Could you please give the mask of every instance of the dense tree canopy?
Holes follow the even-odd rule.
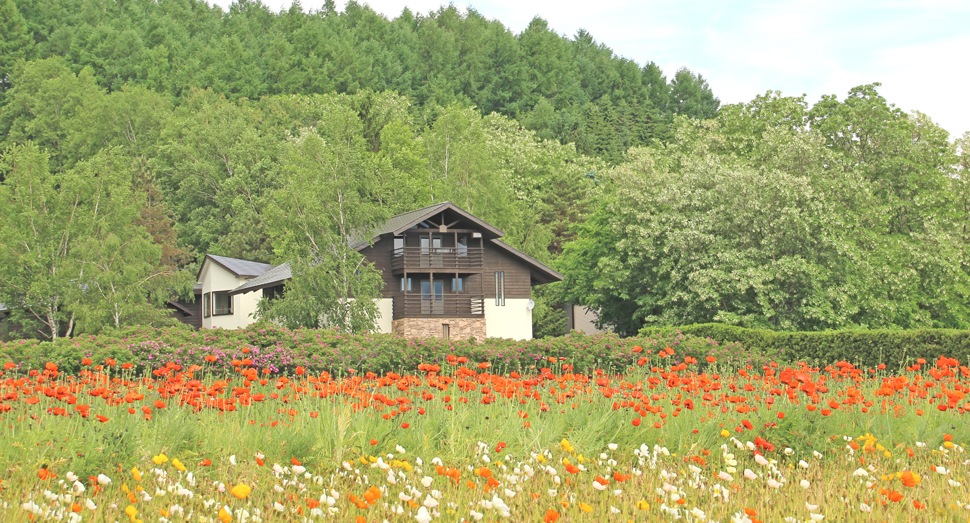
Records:
[[[161,262],[162,247],[154,242],[145,227],[136,225],[143,202],[143,195],[131,189],[131,179],[125,167],[125,158],[114,149],[105,150],[63,172],[50,172],[48,156],[33,144],[12,148],[0,157],[0,170],[6,174],[0,189],[0,265],[0,303],[8,304],[16,315],[37,321],[43,328],[38,334],[50,338],[72,334],[77,330],[96,333],[107,327],[163,321],[166,315],[159,306],[170,298],[184,293],[192,287],[184,275],[166,270]]]
[[[631,334],[644,325],[674,325],[714,321],[780,330],[946,327],[970,327],[967,305],[970,281],[964,229],[966,209],[958,195],[964,173],[954,171],[958,161],[944,131],[920,114],[908,115],[894,109],[876,93],[876,85],[854,88],[843,102],[828,96],[809,110],[802,98],[786,98],[772,92],[748,104],[723,107],[717,119],[705,123],[680,119],[673,140],[665,147],[631,149],[624,163],[610,171],[594,217],[580,228],[580,239],[568,246],[564,263],[572,297],[603,312],[602,319]]]
[[[128,86],[140,86],[181,99],[199,87],[234,100],[280,94],[313,94],[393,91],[411,100],[415,109],[455,104],[512,117],[529,115],[527,125],[544,137],[578,145],[580,152],[618,162],[627,148],[662,139],[671,114],[684,114],[701,119],[715,116],[719,103],[703,78],[683,68],[669,82],[655,63],[641,65],[619,56],[584,30],[569,38],[557,33],[538,17],[518,36],[496,20],[489,20],[472,9],[462,12],[451,5],[423,15],[406,10],[391,21],[364,5],[351,1],[342,12],[329,7],[306,13],[297,2],[288,11],[274,12],[258,1],[240,0],[225,12],[200,0],[180,0],[172,2],[76,0],[3,0],[0,7],[4,22],[0,29],[4,50],[0,57],[0,77],[20,59],[34,60],[60,56],[75,75],[88,66],[99,87],[111,93]]]
[[[566,273],[568,281],[534,290],[536,334],[553,334],[563,327],[559,302],[571,301],[599,309],[603,323],[629,334],[644,326],[716,321],[781,330],[865,327],[968,327],[970,282],[970,134],[954,141],[925,115],[903,113],[878,94],[878,84],[856,87],[843,99],[828,95],[811,107],[802,99],[769,93],[748,103],[722,107],[704,77],[684,68],[668,76],[655,64],[625,60],[584,30],[566,38],[537,16],[519,35],[474,11],[447,6],[423,15],[406,9],[390,20],[357,3],[307,12],[298,4],[276,13],[258,1],[239,0],[226,11],[199,0],[0,0],[0,213],[0,303],[19,305],[44,324],[48,336],[163,319],[156,306],[186,288],[188,268],[208,253],[268,262],[291,261],[296,274],[287,297],[262,311],[303,324],[333,323],[359,330],[374,318],[372,309],[328,306],[377,292],[379,285],[344,242],[384,217],[449,199],[506,232],[507,242]],[[31,245],[22,216],[35,216],[38,242]],[[93,215],[87,201],[107,202]]]

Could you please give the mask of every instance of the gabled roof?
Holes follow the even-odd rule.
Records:
[[[224,268],[238,277],[247,278],[252,278],[260,275],[273,268],[274,266],[270,264],[263,263],[208,254],[207,254],[197,275],[197,282],[205,265],[206,261],[211,261]]]
[[[277,285],[291,278],[292,274],[289,263],[283,263],[250,280],[239,286],[229,292],[229,296],[246,293]]]
[[[447,210],[452,211],[467,220],[473,223],[496,238],[504,236],[504,232],[448,201],[440,203],[394,216],[373,232],[372,239],[388,234],[398,235],[418,224]],[[354,239],[349,242],[351,247],[357,250],[361,250],[370,244],[370,240]]]
[[[533,269],[530,276],[539,283],[548,283],[564,280],[564,275],[523,252],[498,239],[494,239],[490,241],[495,245],[503,249],[519,258]]]
[[[564,280],[564,275],[517,249],[497,239],[505,235],[502,231],[448,201],[393,216],[373,233],[372,239],[388,234],[400,234],[419,223],[446,211],[451,211],[476,225],[493,236],[492,243],[526,263],[531,269],[531,278],[540,284]],[[289,262],[276,266],[208,255],[213,261],[226,260],[249,263],[269,267],[252,279],[230,291],[230,295],[242,294],[281,284],[292,277],[292,273]],[[358,251],[370,245],[371,240],[356,239],[349,242],[350,246]]]

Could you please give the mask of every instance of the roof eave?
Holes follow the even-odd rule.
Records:
[[[439,206],[433,208],[429,208],[428,212],[421,215],[402,226],[390,232],[395,235],[399,235],[417,224],[449,208],[463,215],[468,219],[494,235],[496,239],[504,236],[504,232],[448,201],[443,203]]]
[[[191,316],[195,315],[193,311],[173,300],[169,300],[166,304],[167,305],[175,308],[187,315]]]
[[[283,278],[285,279],[276,280],[252,286],[248,286],[245,284],[230,291],[228,294],[232,296],[254,292],[262,289],[279,285],[291,279],[292,278]]]

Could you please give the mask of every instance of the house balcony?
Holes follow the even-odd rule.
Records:
[[[426,247],[405,247],[392,250],[391,270],[396,274],[404,272],[428,272],[432,271],[453,272],[477,272],[482,270],[483,266],[484,249],[480,248],[452,247],[430,248]]]
[[[484,317],[484,295],[456,294],[408,294],[395,296],[393,300],[393,319],[429,317],[456,318],[471,318]]]

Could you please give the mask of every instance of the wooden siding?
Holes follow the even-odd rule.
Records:
[[[195,301],[191,302],[181,299],[176,301],[180,306],[191,311],[191,315],[186,314],[184,311],[170,305],[167,307],[170,311],[170,316],[188,325],[197,330],[202,329],[202,301],[201,290],[194,295]]]
[[[495,272],[504,272],[505,292],[505,299],[531,299],[531,271],[528,265],[510,253],[487,241],[480,244],[476,238],[470,247],[483,246],[483,265],[481,271],[457,271],[464,280],[464,288],[463,295],[482,295],[486,301],[495,299]],[[401,274],[394,274],[391,269],[394,244],[393,235],[388,234],[381,237],[371,246],[363,248],[359,251],[381,271],[384,284],[382,291],[382,298],[395,298],[403,296],[400,280]],[[435,279],[442,279],[446,281],[446,296],[451,296],[450,283],[456,271],[444,268],[434,269]],[[426,278],[431,269],[422,271],[408,271],[408,277],[412,278],[413,285],[411,295],[419,294],[418,281]],[[408,247],[416,245],[416,238],[409,234],[407,243]],[[443,239],[452,236],[447,233],[442,233]],[[446,243],[445,247],[453,246]]]
[[[485,299],[495,299],[495,271],[504,271],[505,285],[505,299],[531,299],[531,273],[529,267],[509,253],[502,251],[489,242],[485,246],[484,270],[482,276],[482,282]]]
[[[377,240],[372,246],[365,247],[359,251],[368,261],[372,262],[377,269],[381,271],[382,277],[384,284],[382,291],[382,298],[391,298],[400,294],[400,282],[399,278],[392,274],[391,261],[393,246],[393,235],[385,235]]]

